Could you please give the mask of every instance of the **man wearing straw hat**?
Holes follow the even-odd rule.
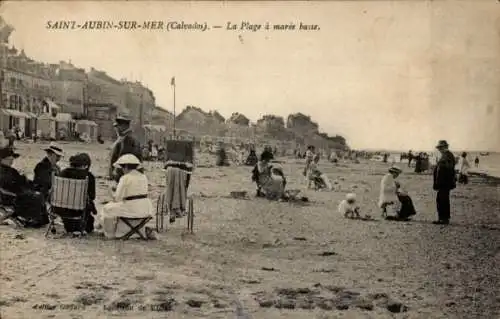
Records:
[[[142,163],[142,149],[140,143],[132,134],[133,133],[130,126],[131,120],[127,117],[123,115],[118,115],[115,120],[114,125],[118,136],[117,139],[113,145],[110,157],[109,172],[109,178],[118,182],[123,174],[122,170],[113,166],[114,163],[123,155],[128,154],[132,154],[138,158]]]
[[[437,190],[436,203],[438,215],[438,220],[433,223],[445,225],[449,224],[450,216],[450,191],[456,188],[456,181],[455,168],[456,162],[453,153],[449,151],[449,144],[444,140],[440,140],[435,148],[440,152],[441,156],[433,172],[433,188],[436,192]]]
[[[60,170],[59,166],[57,164],[64,155],[63,150],[58,144],[54,143],[50,143],[50,145],[46,148],[44,150],[47,154],[45,158],[36,165],[34,171],[34,178],[33,182],[35,186],[35,188],[39,191],[47,198],[52,185],[52,177],[59,174]]]

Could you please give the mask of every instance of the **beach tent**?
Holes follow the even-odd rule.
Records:
[[[75,128],[76,132],[80,133],[80,136],[85,135],[89,137],[91,141],[95,141],[97,140],[98,132],[98,126],[94,121],[84,120],[78,120],[77,122],[76,120]]]
[[[76,122],[69,113],[57,113],[55,119],[57,124],[56,125],[57,129],[56,131],[60,134],[58,135],[63,135],[66,137],[72,136],[72,132],[74,132],[75,128],[75,124]]]
[[[51,139],[55,139],[56,137],[56,119],[51,114],[47,113],[42,113],[37,119],[37,134],[40,138]]]

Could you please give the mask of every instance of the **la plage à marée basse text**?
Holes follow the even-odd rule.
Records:
[[[169,30],[196,30],[205,31],[208,27],[206,22],[200,23],[201,22],[188,23],[181,21],[170,21],[148,20],[143,21],[129,20],[114,21],[102,20],[88,20],[84,21],[66,20],[49,20],[46,24],[46,29],[55,30],[109,30],[113,29],[118,30]]]

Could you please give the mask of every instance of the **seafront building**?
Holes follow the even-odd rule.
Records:
[[[24,51],[9,45],[9,36],[15,30],[0,17],[0,130],[4,131],[17,130],[21,136],[32,136],[36,133],[41,136],[54,139],[72,137],[79,133],[85,133],[94,139],[99,135],[107,141],[116,138],[112,123],[116,114],[126,114],[134,119],[133,129],[140,134],[144,132],[143,126],[150,123],[156,102],[153,92],[140,82],[132,82],[125,79],[117,80],[102,71],[92,68],[87,72],[69,62],[61,61],[56,64],[45,64],[28,57]]]

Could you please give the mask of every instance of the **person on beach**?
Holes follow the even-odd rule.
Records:
[[[140,142],[134,137],[130,126],[131,120],[124,116],[117,116],[113,125],[114,125],[118,136],[112,147],[109,166],[108,175],[109,179],[113,180],[118,183],[120,179],[123,174],[120,167],[115,167],[114,164],[120,157],[126,154],[131,154],[138,158],[142,163],[142,150]]]
[[[90,172],[91,160],[89,155],[85,153],[81,153],[70,157],[69,161],[71,166],[61,171],[59,175],[61,177],[73,179],[88,179],[87,198],[87,209],[86,213],[85,226],[84,228],[86,233],[91,233],[94,229],[94,217],[97,213],[94,201],[96,197],[96,184],[94,175]],[[63,217],[65,216],[70,217],[72,215],[80,213],[67,209],[56,208],[55,213],[61,217],[65,228],[66,232],[71,233],[79,231],[78,225],[76,225],[74,220]]]
[[[34,178],[33,182],[37,190],[41,192],[48,201],[49,192],[52,186],[52,179],[54,175],[58,175],[60,172],[60,168],[58,165],[58,163],[64,155],[63,149],[58,145],[54,143],[51,143],[48,148],[44,149],[46,156],[35,166],[34,173]]]
[[[265,150],[261,155],[260,161],[257,163],[252,172],[252,179],[257,185],[257,197],[265,197],[272,200],[278,199],[282,199],[285,193],[286,179],[280,166],[274,166],[270,164],[273,157],[271,152],[269,150]]]
[[[316,190],[325,189],[331,190],[334,188],[333,187],[329,179],[326,174],[323,173],[319,170],[318,165],[320,158],[319,154],[315,154],[313,161],[310,165],[310,172],[309,177],[311,182],[312,181],[314,185]]]
[[[307,183],[307,188],[310,188],[311,184],[311,180],[310,177],[311,171],[310,167],[313,162],[315,155],[315,147],[311,145],[309,145],[306,152],[305,153],[305,157],[306,161],[304,169],[303,174],[306,179]]]
[[[478,168],[479,167],[479,163],[480,161],[478,156],[476,156],[474,163],[475,163],[475,167]]]
[[[467,153],[463,152],[459,160],[459,163],[458,168],[459,172],[458,183],[465,185],[468,184],[468,172],[470,168],[470,165],[467,159]]]
[[[399,208],[398,205],[399,201],[397,195],[398,185],[396,181],[397,177],[401,174],[402,170],[394,165],[393,167],[389,168],[388,173],[385,175],[383,177],[380,184],[380,190],[379,201],[378,205],[382,212],[382,217],[387,217],[389,207],[393,207],[396,212]]]
[[[102,227],[105,237],[111,239],[119,238],[125,235],[129,230],[127,226],[119,221],[118,217],[141,218],[152,216],[153,208],[151,200],[148,197],[148,180],[145,174],[137,170],[141,167],[141,162],[134,154],[125,154],[114,163],[115,167],[120,168],[123,174],[119,181],[114,194],[113,202],[106,204],[98,215],[99,226]],[[151,238],[152,229],[145,228],[140,230],[145,237]],[[137,223],[131,222],[132,227],[137,226]]]
[[[13,167],[14,160],[21,156],[11,148],[7,147],[0,149],[0,177],[1,199],[2,205],[10,206],[14,206],[14,216],[22,218],[25,227],[39,228],[49,223],[43,195],[35,190],[32,182],[22,175]]]
[[[436,199],[436,203],[438,216],[438,220],[433,223],[435,224],[442,224],[444,225],[449,224],[450,216],[450,191],[456,188],[455,159],[453,153],[449,151],[449,144],[444,140],[440,140],[435,148],[440,152],[441,156],[433,172],[433,189],[437,192]]]
[[[410,217],[416,214],[416,211],[412,200],[406,191],[404,191],[398,178],[402,171],[399,167],[392,166],[386,175],[382,178],[379,202],[379,206],[382,210],[382,214],[387,220],[408,221]],[[388,216],[388,210],[391,206],[396,214]]]
[[[338,207],[338,211],[346,218],[361,218],[360,213],[360,207],[357,205],[356,200],[356,196],[354,193],[351,193],[347,194],[345,199],[341,201]]]

